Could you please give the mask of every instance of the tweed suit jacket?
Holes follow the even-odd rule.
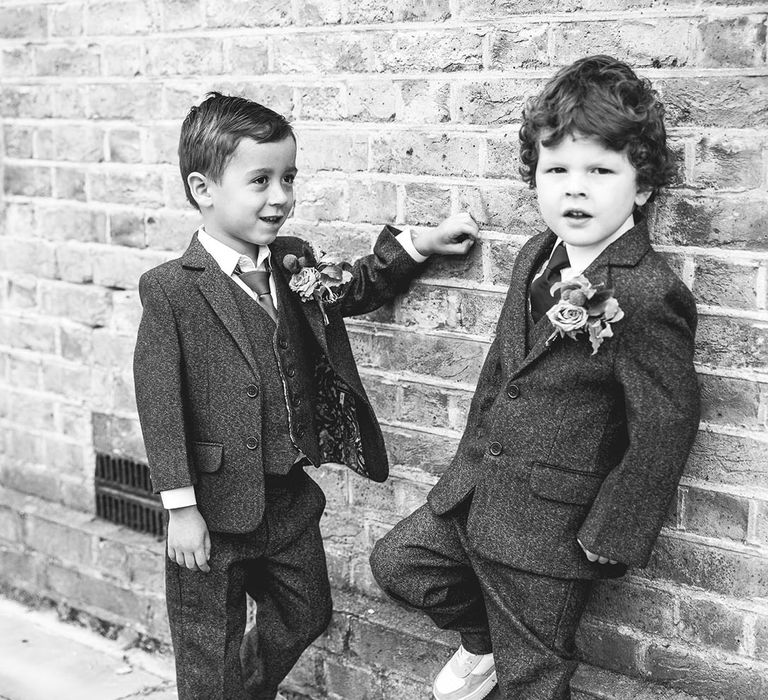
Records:
[[[261,443],[262,415],[271,408],[255,398],[252,386],[260,383],[258,364],[239,313],[231,283],[195,235],[182,257],[154,268],[141,276],[139,287],[143,308],[134,359],[137,404],[153,486],[156,492],[194,485],[198,504],[210,530],[231,533],[253,531],[261,520],[264,507],[264,482]],[[370,312],[404,290],[420,267],[395,239],[396,230],[386,227],[381,233],[371,254],[355,262],[345,296],[327,309],[327,326],[317,302],[302,303],[296,293],[280,296],[280,304],[295,304],[301,311],[293,316],[306,321],[314,340],[316,358],[349,393],[356,406],[356,417],[365,463],[365,476],[383,482],[389,473],[382,433],[359,377],[342,317]],[[286,288],[288,275],[281,263],[288,252],[298,257],[312,253],[308,245],[296,237],[279,236],[271,246],[274,274],[283,276],[281,287]],[[288,343],[306,337],[305,329],[287,328]],[[307,446],[305,452],[316,464],[324,460],[317,446]]]
[[[513,567],[545,575],[569,578],[592,578],[622,575],[628,565],[644,566],[665,519],[694,438],[699,421],[699,389],[693,365],[694,337],[697,317],[693,296],[651,247],[645,223],[641,222],[604,250],[583,274],[593,283],[611,288],[625,314],[594,356],[588,339],[551,338],[554,329],[546,315],[530,330],[527,298],[529,282],[557,240],[550,230],[533,237],[523,246],[514,264],[509,291],[471,405],[467,426],[455,458],[427,498],[434,513],[445,513],[474,493],[466,527],[471,545],[488,557]],[[591,564],[577,544],[577,536],[587,549],[620,562],[617,566]]]

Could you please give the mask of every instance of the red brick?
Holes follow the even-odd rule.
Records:
[[[766,35],[765,15],[753,15],[720,19],[708,19],[700,23],[697,28],[700,47],[698,61],[701,65],[717,67],[740,67],[761,66],[765,64]]]
[[[0,8],[0,36],[4,39],[15,38],[38,39],[45,39],[47,34],[47,5],[32,5]]]
[[[398,83],[399,93],[397,112],[397,120],[423,124],[439,124],[450,120],[450,85],[447,81],[423,80],[408,80]]]
[[[395,2],[383,0],[360,0],[350,6],[348,12],[348,21],[356,23],[370,23],[412,21],[437,21],[449,18],[451,14],[449,0],[396,0]]]
[[[736,265],[720,259],[697,256],[694,282],[692,290],[698,303],[727,307],[745,309],[755,309],[758,301],[756,289],[758,268],[754,265]]]
[[[765,668],[745,661],[741,662],[731,659],[720,661],[709,654],[701,653],[687,649],[656,644],[652,644],[648,649],[647,666],[648,670],[655,679],[667,686],[697,696],[731,698],[742,700],[759,700],[768,694],[768,675]]]
[[[755,553],[746,553],[711,547],[695,542],[662,535],[657,542],[652,554],[650,563],[646,569],[638,571],[638,575],[669,580],[686,585],[699,587],[709,591],[735,597],[761,596],[768,582],[768,561]]]
[[[700,374],[699,379],[702,390],[702,420],[723,425],[734,425],[756,429],[763,427],[764,420],[760,421],[759,406],[761,385],[754,381],[730,378],[707,374]]]
[[[764,367],[768,359],[768,328],[766,324],[755,321],[717,316],[708,316],[700,315],[696,339],[696,360],[706,365],[724,367]]]
[[[744,614],[733,606],[712,600],[688,598],[683,597],[680,602],[679,620],[679,628],[680,636],[694,643],[698,646],[712,646],[729,651],[738,652],[742,644],[744,619]]]
[[[86,48],[52,47],[42,47],[37,49],[35,56],[38,75],[45,76],[80,77],[98,75],[100,65],[99,56],[94,49]]]
[[[48,166],[18,165],[6,164],[4,168],[4,191],[8,194],[32,197],[49,197],[52,191],[51,180],[51,170]]]
[[[687,531],[710,537],[745,541],[747,532],[749,507],[749,503],[746,499],[732,496],[728,494],[688,487],[685,492],[682,524]]]
[[[458,136],[446,133],[426,134],[415,132],[397,132],[374,136],[371,145],[372,168],[379,172],[441,175],[477,175],[479,171],[479,139],[470,137]]]
[[[121,0],[96,3],[88,7],[86,33],[90,35],[114,35],[143,34],[159,28],[159,16],[154,3],[144,1],[136,2],[128,2]]]
[[[211,27],[237,27],[280,26],[291,23],[291,5],[280,0],[264,0],[256,4],[246,0],[210,0],[206,5],[206,26]]]

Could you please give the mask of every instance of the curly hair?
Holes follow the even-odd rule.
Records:
[[[295,138],[292,127],[283,116],[264,106],[242,97],[226,95],[216,92],[210,92],[202,103],[191,108],[182,125],[178,148],[179,165],[187,199],[195,208],[200,209],[191,192],[186,178],[192,172],[199,172],[209,177],[218,183],[228,163],[242,138],[251,138],[260,143],[281,141],[289,136]]]
[[[598,55],[580,59],[559,71],[545,86],[540,94],[528,101],[523,111],[523,119],[520,131],[520,172],[524,181],[534,188],[540,143],[547,147],[557,145],[565,136],[577,134],[597,138],[606,148],[616,151],[626,151],[629,160],[636,170],[638,191],[655,193],[672,180],[675,170],[671,154],[667,146],[664,122],[664,108],[649,80],[639,78],[627,64],[605,55]]]

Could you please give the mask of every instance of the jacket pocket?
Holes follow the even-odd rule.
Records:
[[[533,462],[531,469],[529,483],[531,490],[537,495],[546,499],[566,503],[581,505],[586,505],[591,503],[597,495],[603,480],[603,476],[596,474],[538,462]]]
[[[195,467],[198,472],[212,473],[217,471],[221,466],[223,455],[223,446],[221,443],[199,442],[193,442],[191,446],[192,459]]]

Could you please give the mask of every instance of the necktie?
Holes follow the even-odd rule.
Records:
[[[270,275],[269,269],[257,270],[253,261],[248,256],[241,256],[236,267],[234,272],[257,296],[257,301],[275,323],[277,323],[277,312],[271,296],[269,280]]]
[[[564,244],[560,243],[555,249],[543,273],[533,281],[530,287],[531,313],[535,323],[539,321],[556,302],[555,298],[551,295],[550,290],[553,285],[561,280],[561,269],[571,266]]]

